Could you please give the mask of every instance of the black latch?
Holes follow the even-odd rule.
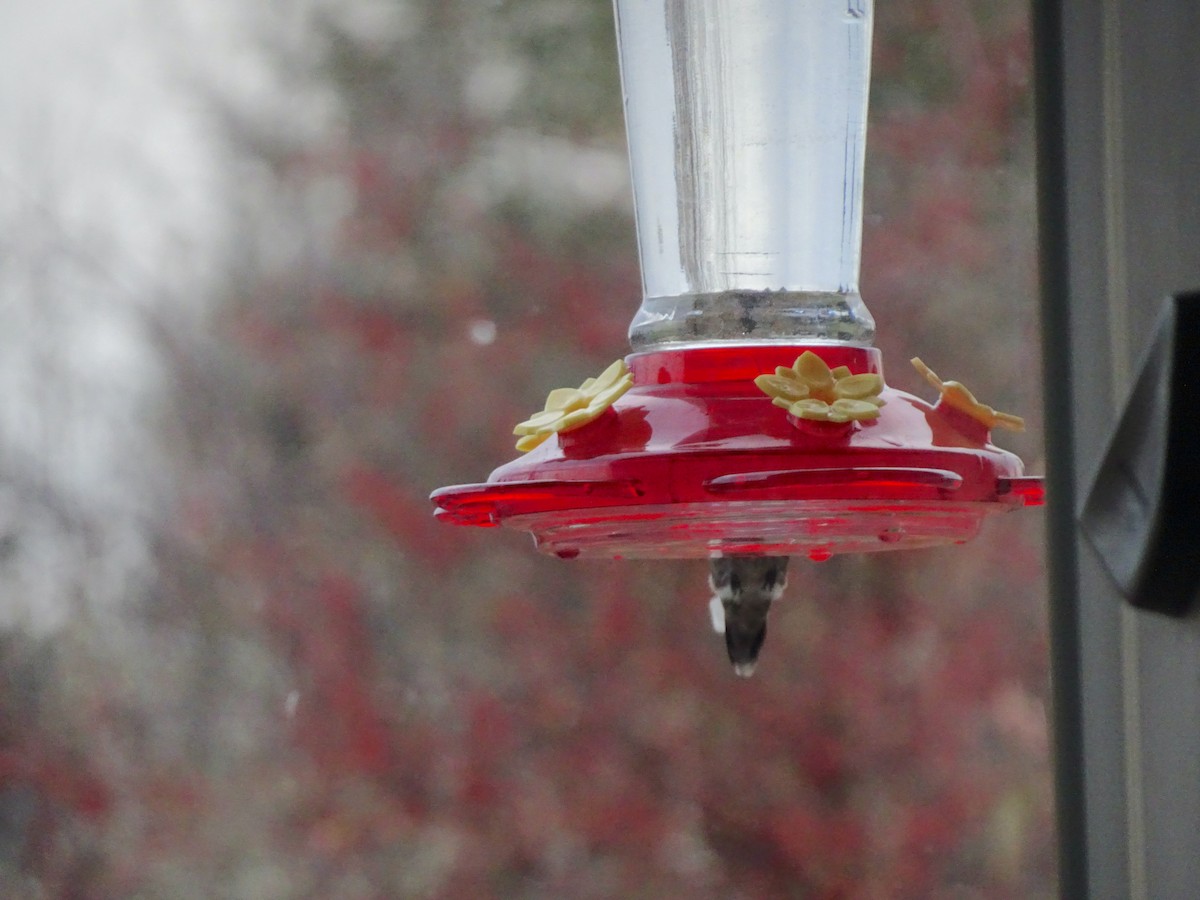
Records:
[[[1136,607],[1180,617],[1188,612],[1200,587],[1200,296],[1198,292],[1168,298],[1130,396],[1108,444],[1101,467],[1086,498],[1080,518],[1081,529],[1126,600]]]

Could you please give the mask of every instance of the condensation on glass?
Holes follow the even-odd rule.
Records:
[[[712,341],[832,341],[870,345],[875,324],[858,291],[862,214],[862,185],[873,5],[863,0],[616,0],[619,47],[643,280],[643,302],[629,329],[632,348]]]

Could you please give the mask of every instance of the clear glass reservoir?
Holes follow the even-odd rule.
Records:
[[[871,344],[875,324],[858,291],[862,214],[862,184],[872,25],[872,0],[616,0],[618,38],[643,280],[643,302],[629,329],[634,350],[672,344],[714,341],[802,341]]]

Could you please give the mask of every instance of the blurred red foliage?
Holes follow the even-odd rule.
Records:
[[[558,384],[574,384],[622,353],[639,290],[631,223],[625,210],[480,183],[503,128],[571,135],[620,154],[619,104],[608,1],[488,7],[426,0],[409,30],[371,42],[326,21],[324,70],[342,106],[343,124],[317,146],[284,146],[269,157],[280,193],[303,199],[316,180],[334,179],[349,203],[330,236],[306,245],[289,267],[235,277],[211,328],[209,356],[164,348],[179,387],[173,397],[179,510],[158,546],[158,629],[172,640],[163,672],[196,659],[178,691],[199,710],[186,745],[132,773],[103,752],[55,753],[39,735],[6,736],[0,748],[0,800],[19,783],[33,784],[41,808],[67,807],[98,830],[105,860],[88,896],[469,897],[731,897],[890,898],[1051,896],[1053,859],[1044,703],[1048,667],[1037,527],[1003,522],[968,547],[798,566],[754,681],[733,679],[707,621],[703,568],[681,563],[567,563],[538,557],[513,534],[450,529],[428,516],[427,491],[440,484],[475,480],[512,455],[510,428]],[[1032,221],[1026,4],[909,1],[878,6],[863,284],[895,358],[932,351],[934,365],[1037,424],[1037,379],[1012,361],[1032,352]],[[515,66],[525,79],[501,119],[464,101],[480,65]],[[96,726],[106,741],[130,741],[131,724]]]

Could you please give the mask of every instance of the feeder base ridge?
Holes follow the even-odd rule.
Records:
[[[878,419],[838,423],[795,418],[756,387],[754,377],[791,365],[808,349],[831,367],[883,375],[879,350],[838,344],[761,343],[688,347],[633,354],[627,361],[635,383],[607,412],[585,425],[555,435],[536,449],[493,471],[486,483],[443,487],[432,494],[437,518],[457,525],[503,526],[530,532],[540,550],[564,558],[679,558],[730,555],[790,555],[822,560],[836,554],[919,548],[967,541],[977,534],[986,516],[1043,502],[1042,478],[1026,476],[1020,458],[991,444],[987,427],[954,408],[885,387]]]

